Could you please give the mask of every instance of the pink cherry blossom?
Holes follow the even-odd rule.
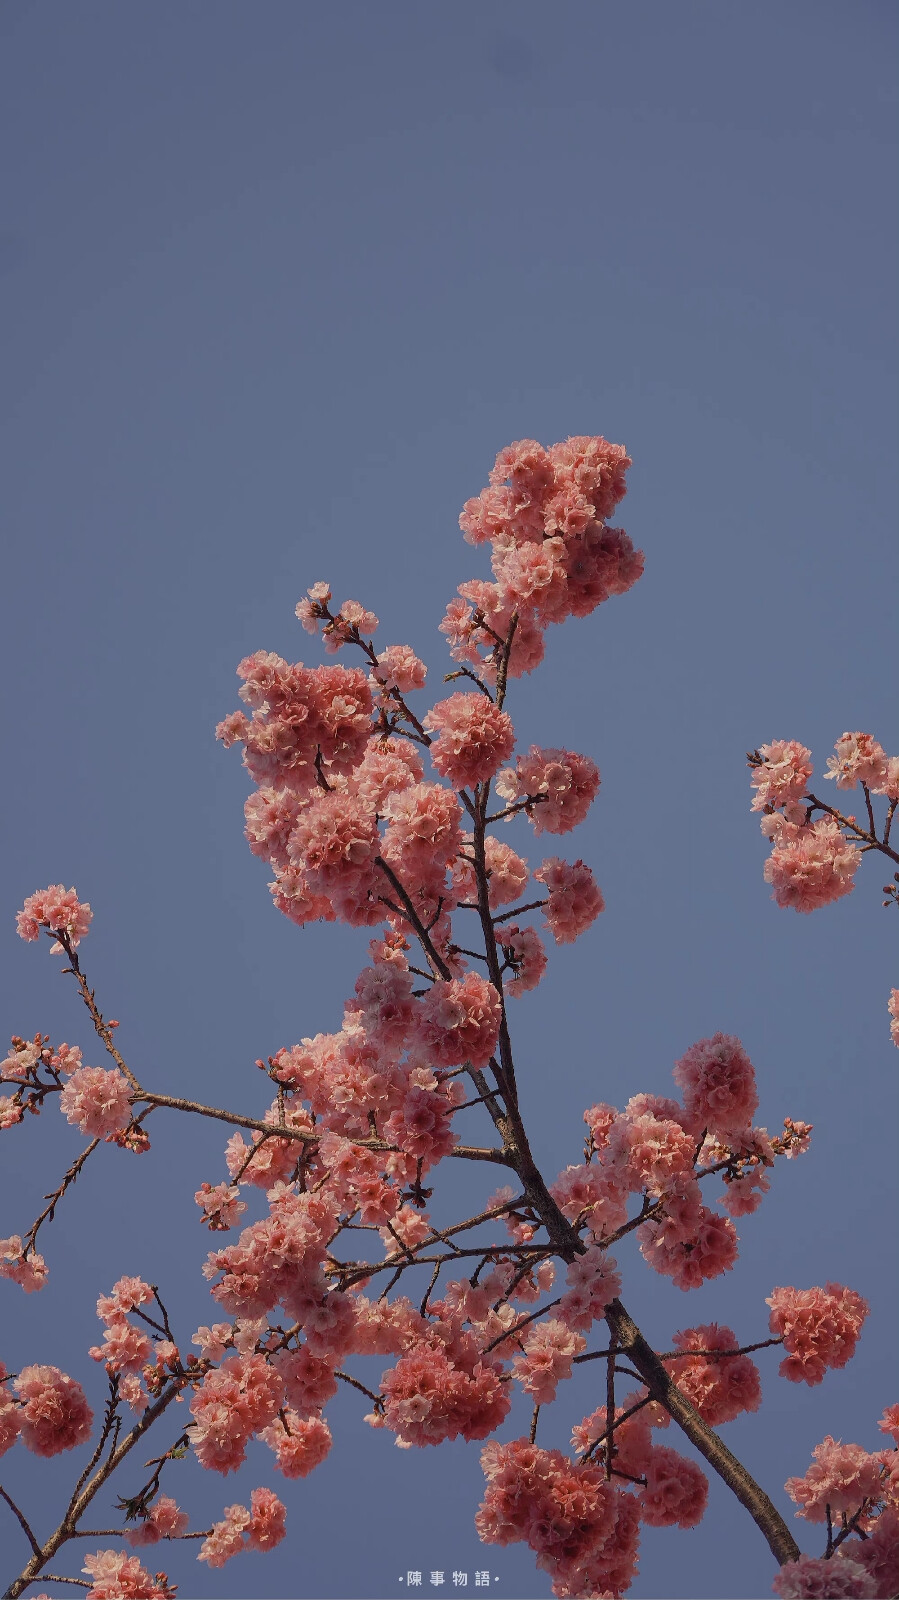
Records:
[[[814,1461],[803,1477],[790,1477],[785,1484],[787,1492],[800,1508],[799,1515],[812,1522],[822,1523],[826,1522],[828,1505],[834,1514],[844,1512],[851,1516],[860,1509],[864,1500],[875,1502],[880,1498],[882,1464],[879,1456],[870,1454],[860,1446],[836,1441],[829,1435],[813,1451]]]
[[[81,1386],[55,1366],[33,1365],[22,1368],[13,1386],[20,1401],[20,1424],[22,1441],[30,1451],[42,1457],[51,1457],[80,1445],[90,1438],[93,1416]]]
[[[675,1081],[684,1092],[686,1117],[692,1130],[698,1133],[704,1128],[725,1140],[738,1137],[749,1128],[758,1104],[755,1071],[738,1038],[720,1033],[693,1044],[672,1070]]]
[[[594,1239],[599,1240],[611,1234],[627,1220],[627,1188],[622,1185],[622,1173],[593,1164],[589,1165],[582,1163],[564,1170],[549,1187],[551,1195],[570,1222],[577,1223],[579,1218],[585,1221]]]
[[[600,774],[594,763],[586,757],[569,751],[531,746],[527,754],[519,757],[515,768],[504,769],[497,781],[497,792],[511,804],[527,797],[537,802],[527,808],[536,833],[548,832],[558,834],[568,832],[583,821],[600,785]]]
[[[505,991],[513,996],[518,996],[537,987],[547,966],[547,959],[542,941],[538,933],[531,927],[520,928],[514,923],[498,926],[496,933],[497,941],[501,945],[505,960],[513,974],[505,983]]]
[[[492,911],[517,899],[524,893],[529,875],[527,862],[505,843],[494,835],[487,834],[484,841],[486,870],[488,879],[488,904]],[[473,835],[467,833],[462,836],[460,853],[451,866],[453,888],[458,898],[472,904],[477,903],[478,889],[473,856]]]
[[[670,1277],[677,1287],[686,1290],[700,1287],[702,1283],[719,1276],[733,1267],[738,1255],[736,1231],[732,1222],[701,1205],[696,1223],[688,1223],[685,1228],[647,1222],[638,1231],[642,1253],[648,1264],[661,1274]]]
[[[197,1559],[205,1562],[213,1569],[222,1567],[229,1560],[246,1548],[245,1535],[252,1519],[249,1510],[240,1504],[226,1507],[223,1520],[214,1524],[210,1534],[201,1546]]]
[[[511,1406],[507,1385],[500,1383],[501,1363],[481,1354],[471,1335],[459,1335],[452,1356],[437,1339],[421,1340],[382,1376],[380,1390],[385,1403],[383,1414],[372,1414],[366,1419],[374,1426],[389,1428],[406,1445],[432,1445],[460,1436],[468,1440],[487,1437],[503,1422]]]
[[[537,1404],[547,1404],[555,1400],[558,1383],[571,1377],[573,1358],[586,1348],[586,1340],[558,1318],[550,1318],[545,1321],[530,1325],[522,1337],[524,1347],[522,1354],[513,1361],[513,1370],[517,1379]]]
[[[604,909],[603,897],[594,879],[592,871],[581,859],[572,864],[555,857],[543,861],[540,868],[533,876],[548,888],[548,900],[544,911],[545,921],[557,944],[570,943],[580,936]]]
[[[684,1528],[695,1527],[704,1516],[708,1498],[708,1480],[698,1465],[666,1446],[654,1445],[646,1475],[647,1481],[638,1498],[642,1519],[651,1526],[677,1525]]]
[[[407,887],[434,885],[442,893],[446,868],[457,855],[461,843],[460,806],[457,795],[441,785],[420,783],[390,796],[385,807],[388,824],[382,847],[382,856],[399,874]]]
[[[828,815],[815,822],[801,826],[788,822],[782,823],[764,870],[765,881],[773,886],[772,897],[780,907],[790,907],[798,912],[807,913],[836,901],[852,891],[860,857],[858,849],[844,837],[837,822]]]
[[[743,1413],[757,1411],[761,1403],[761,1385],[758,1367],[748,1355],[727,1355],[726,1351],[738,1351],[739,1342],[731,1329],[713,1323],[682,1330],[674,1336],[674,1347],[685,1352],[692,1350],[722,1352],[722,1358],[686,1354],[669,1363],[668,1370],[678,1387],[704,1419],[714,1427],[731,1420]]]
[[[467,973],[464,978],[433,982],[422,1003],[417,1023],[418,1039],[429,1060],[436,1066],[450,1067],[470,1061],[474,1066],[481,1067],[487,1064],[496,1047],[502,1011],[500,995],[488,980],[475,973]]]
[[[223,1183],[213,1186],[204,1181],[194,1195],[195,1201],[203,1213],[203,1219],[209,1228],[215,1231],[225,1231],[236,1225],[240,1216],[246,1209],[246,1203],[240,1200],[238,1187]]]
[[[773,1579],[773,1592],[784,1600],[828,1600],[873,1600],[879,1592],[865,1568],[838,1549],[831,1558],[818,1558],[803,1554],[796,1560],[785,1563]],[[851,1547],[855,1555],[856,1546],[854,1541]]]
[[[189,1404],[195,1422],[187,1429],[197,1458],[202,1466],[224,1473],[237,1469],[243,1462],[247,1442],[254,1432],[259,1432],[271,1422],[283,1401],[283,1382],[277,1371],[260,1355],[228,1357],[219,1368],[209,1371]]]
[[[888,1505],[868,1528],[866,1540],[849,1540],[844,1548],[846,1556],[863,1567],[875,1586],[873,1593],[879,1597],[893,1596],[899,1593],[899,1514],[894,1506]]]
[[[160,1572],[153,1576],[141,1565],[137,1557],[104,1549],[86,1557],[82,1569],[93,1580],[86,1594],[86,1600],[175,1600],[176,1588],[168,1584],[166,1573]]]
[[[766,1303],[771,1307],[769,1325],[772,1335],[782,1336],[786,1355],[779,1368],[780,1375],[795,1382],[803,1381],[811,1385],[821,1383],[827,1368],[842,1368],[853,1355],[860,1331],[869,1309],[866,1301],[854,1291],[836,1283],[828,1283],[824,1288],[818,1287],[803,1291],[790,1287],[775,1288]]]
[[[618,1420],[640,1398],[636,1392],[628,1395],[616,1410],[614,1416],[617,1424],[614,1431],[614,1465],[616,1470],[634,1478],[642,1477],[646,1474],[652,1450],[652,1430],[648,1407],[644,1407],[622,1422]],[[573,1449],[582,1454],[603,1437],[608,1426],[606,1406],[602,1405],[573,1428],[571,1443]],[[596,1460],[603,1459],[601,1452]]]
[[[599,436],[573,436],[563,442],[551,446],[548,453],[555,470],[555,480],[572,483],[589,499],[594,517],[604,519],[609,516],[626,493],[625,475],[632,462],[623,446],[613,444]]]
[[[539,1566],[561,1580],[578,1571],[578,1565],[602,1557],[612,1540],[624,1500],[606,1480],[602,1468],[594,1464],[576,1464],[557,1450],[541,1450],[522,1438],[502,1445],[493,1440],[482,1450],[481,1463],[488,1481],[484,1499],[474,1521],[482,1541],[504,1545],[523,1540],[536,1553]]]
[[[39,1291],[46,1283],[48,1271],[44,1257],[32,1251],[26,1258],[23,1254],[23,1243],[20,1236],[14,1235],[4,1239],[0,1237],[0,1278],[6,1278],[18,1284],[27,1293]]]
[[[65,933],[74,948],[87,934],[92,917],[90,904],[79,902],[75,888],[66,891],[62,884],[56,884],[26,898],[23,908],[17,915],[17,930],[22,940],[31,941],[38,939],[41,927],[55,933]],[[59,950],[62,946],[58,944],[52,948]]]
[[[144,1366],[151,1356],[153,1345],[148,1335],[123,1318],[109,1324],[102,1346],[90,1348],[89,1353],[94,1360],[104,1362],[110,1373],[136,1372]]]
[[[62,1089],[59,1100],[60,1108],[68,1121],[89,1136],[109,1140],[129,1126],[132,1115],[130,1099],[131,1088],[123,1074],[116,1068],[108,1070],[97,1067],[81,1067],[73,1073]]]
[[[895,1404],[886,1408],[878,1425],[879,1430],[891,1436],[895,1445],[899,1448],[899,1404]]]
[[[557,1317],[571,1328],[585,1330],[602,1317],[606,1307],[621,1292],[621,1281],[616,1260],[597,1245],[591,1245],[571,1262],[566,1273],[567,1291],[563,1295],[556,1313]]]
[[[292,1407],[288,1406],[279,1417],[266,1428],[260,1436],[275,1453],[277,1469],[289,1480],[307,1477],[328,1456],[332,1443],[331,1431],[324,1419],[316,1415],[303,1417]]]
[[[759,747],[758,753],[763,759],[762,764],[751,766],[751,784],[758,790],[752,801],[751,810],[759,812],[770,806],[778,807],[802,799],[813,770],[810,750],[795,741],[777,740]]]
[[[20,1415],[19,1408],[12,1399],[0,1382],[0,1456],[4,1455],[14,1444],[19,1436],[20,1428]],[[3,1371],[5,1377],[5,1369],[0,1366]]]
[[[835,779],[837,787],[841,789],[855,788],[859,782],[871,787],[882,783],[886,774],[886,755],[880,744],[869,734],[859,732],[851,733],[847,732],[842,735],[835,745],[835,756],[828,757],[826,778]]]
[[[464,693],[459,692],[436,704],[424,719],[424,727],[437,736],[430,750],[431,758],[439,773],[460,790],[490,780],[513,750],[515,741],[514,730],[510,717],[479,692]]]
[[[890,1032],[893,1043],[899,1048],[899,989],[892,988],[888,1002],[888,1012],[891,1019]]]
[[[284,1539],[286,1530],[286,1508],[275,1493],[268,1488],[260,1487],[251,1491],[251,1521],[246,1531],[247,1549],[263,1552],[275,1547]]]
[[[180,1538],[187,1530],[189,1523],[189,1516],[179,1509],[174,1499],[161,1494],[153,1503],[148,1515],[138,1522],[136,1526],[125,1530],[125,1538],[132,1547],[153,1544],[164,1538]]]
[[[877,782],[870,785],[873,793],[883,795],[892,800],[899,800],[899,756],[885,757],[884,772]]]
[[[377,682],[387,689],[396,689],[403,695],[420,688],[424,687],[427,671],[425,664],[416,656],[409,645],[391,645],[377,655],[378,666],[374,672]]]

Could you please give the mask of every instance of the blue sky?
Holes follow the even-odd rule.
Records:
[[[761,1079],[760,1120],[774,1131],[787,1113],[816,1124],[811,1154],[777,1172],[762,1212],[742,1223],[738,1269],[687,1298],[622,1249],[626,1303],[660,1349],[676,1328],[715,1319],[762,1338],[773,1285],[850,1282],[873,1307],[857,1360],[816,1390],[782,1383],[763,1355],[764,1411],[727,1426],[724,1436],[790,1516],[782,1485],[826,1432],[875,1448],[877,1416],[896,1396],[896,1064],[884,1006],[895,975],[895,931],[880,905],[884,868],[866,859],[855,895],[808,918],[777,910],[768,896],[743,753],[772,737],[799,738],[822,764],[843,729],[863,729],[898,749],[892,667],[895,603],[895,9],[886,3],[617,3],[300,4],[56,5],[7,0],[0,7],[0,124],[6,171],[0,220],[7,762],[2,903],[6,1031],[91,1042],[55,960],[15,939],[12,915],[27,893],[50,882],[74,883],[96,910],[84,966],[140,1075],[160,1089],[259,1111],[266,1101],[252,1061],[308,1034],[335,1028],[366,949],[363,931],[292,926],[271,908],[264,869],[241,840],[246,776],[211,733],[236,700],[235,663],[251,649],[321,659],[292,616],[297,598],[320,577],[379,612],[385,641],[407,639],[429,662],[436,695],[449,662],[436,626],[457,583],[487,569],[458,533],[457,514],[509,440],[596,432],[626,444],[635,462],[620,519],[646,555],[646,576],[630,594],[550,634],[546,665],[509,702],[520,739],[584,750],[602,769],[600,800],[570,845],[594,865],[608,910],[514,1012],[524,1102],[547,1175],[578,1159],[584,1105],[669,1089],[672,1062],[717,1028],[742,1037]],[[182,1597],[381,1600],[407,1569],[489,1569],[504,1600],[549,1594],[527,1551],[479,1546],[471,1523],[482,1485],[477,1446],[398,1452],[343,1392],[332,1406],[336,1448],[321,1470],[285,1491],[294,1539],[210,1574],[181,1547],[160,1553]],[[39,1297],[5,1294],[0,1353],[8,1364],[52,1360],[103,1394],[86,1348],[97,1339],[94,1298],[126,1269],[164,1284],[184,1339],[215,1311],[199,1271],[208,1244],[190,1196],[221,1173],[220,1134],[156,1117],[151,1155],[102,1151],[44,1238],[52,1282]],[[770,1593],[771,1559],[755,1526],[718,1485],[700,1530],[647,1532],[634,1596],[748,1599]],[[4,1136],[3,1233],[23,1232],[80,1139],[50,1114]],[[180,1465],[168,1485],[202,1526],[274,1474],[262,1446],[236,1480]],[[6,1458],[42,1532],[72,1466]],[[559,1445],[597,1398],[586,1375],[546,1417],[545,1443]],[[467,1170],[445,1176],[447,1215],[493,1186]],[[18,1570],[18,1530],[0,1523],[4,1570]]]

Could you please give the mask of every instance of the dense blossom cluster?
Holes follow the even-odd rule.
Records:
[[[626,492],[625,474],[630,462],[623,448],[600,438],[578,437],[547,448],[531,440],[519,441],[498,454],[488,487],[465,505],[459,523],[470,544],[491,544],[494,582],[473,581],[459,585],[459,599],[451,602],[441,627],[449,639],[453,656],[491,676],[495,670],[498,640],[506,637],[512,616],[518,619],[507,670],[514,677],[533,670],[544,654],[543,634],[547,625],[587,615],[611,595],[624,593],[639,579],[644,559],[621,529],[610,527],[606,521]]]
[[[826,1370],[844,1367],[853,1355],[861,1328],[869,1309],[866,1301],[854,1291],[835,1283],[802,1291],[789,1287],[775,1288],[767,1301],[771,1309],[769,1324],[772,1334],[781,1337],[787,1354],[779,1367],[780,1375],[793,1381],[816,1385],[822,1381]]]
[[[103,1338],[88,1352],[110,1381],[105,1438],[119,1439],[130,1409],[134,1441],[169,1401],[183,1400],[187,1426],[141,1494],[123,1502],[130,1546],[199,1538],[199,1560],[218,1569],[239,1552],[271,1550],[285,1538],[286,1506],[262,1487],[201,1533],[160,1485],[161,1469],[189,1448],[201,1467],[228,1476],[261,1444],[284,1481],[305,1479],[333,1447],[326,1407],[345,1381],[374,1403],[365,1420],[404,1449],[491,1438],[524,1395],[533,1409],[531,1436],[484,1447],[485,1498],[475,1520],[486,1543],[526,1542],[560,1597],[622,1596],[636,1575],[640,1526],[694,1528],[705,1514],[709,1485],[700,1465],[654,1437],[675,1416],[692,1439],[761,1405],[760,1371],[733,1331],[712,1321],[676,1332],[673,1351],[640,1368],[642,1389],[616,1395],[617,1359],[642,1359],[613,1336],[623,1281],[612,1249],[634,1232],[644,1260],[686,1293],[730,1270],[739,1252],[736,1222],[761,1204],[775,1160],[807,1149],[811,1127],[787,1117],[778,1137],[753,1124],[760,1103],[754,1069],[740,1040],[720,1031],[691,1045],[673,1067],[680,1098],[644,1093],[587,1108],[585,1156],[547,1187],[532,1162],[520,1115],[506,1003],[537,987],[548,964],[542,936],[526,918],[539,911],[557,946],[581,937],[604,908],[588,865],[549,856],[535,869],[508,841],[516,829],[561,836],[583,822],[600,787],[599,769],[584,754],[535,744],[516,755],[515,727],[504,705],[507,682],[538,665],[548,624],[586,615],[639,578],[643,558],[608,520],[625,492],[626,452],[601,438],[578,437],[548,448],[522,440],[499,454],[488,486],[459,519],[469,543],[490,546],[493,578],[462,583],[441,627],[469,685],[418,714],[405,699],[425,687],[426,669],[408,644],[373,646],[379,618],[354,599],[333,611],[329,586],[317,582],[296,608],[303,628],[362,664],[308,667],[259,650],[239,664],[243,704],[216,731],[226,746],[239,742],[256,788],[244,807],[249,849],[272,868],[275,905],[295,923],[338,920],[370,931],[369,954],[335,1032],[316,1034],[257,1063],[276,1098],[248,1118],[145,1092],[117,1052],[73,953],[90,926],[91,908],[60,884],[29,897],[17,920],[22,938],[59,937],[114,1068],[84,1066],[78,1047],[16,1037],[1,1068],[0,1129],[13,1129],[56,1094],[64,1117],[90,1139],[146,1148],[139,1105],[176,1104],[232,1123],[221,1172],[194,1191],[201,1221],[216,1237],[203,1270],[223,1320],[197,1328],[183,1357],[156,1287],[125,1275],[97,1303]],[[870,1452],[825,1438],[808,1473],[786,1485],[804,1518],[828,1524],[828,1554],[785,1563],[775,1588],[783,1596],[896,1594],[899,1450]],[[807,911],[850,892],[867,834],[809,794],[810,751],[780,740],[751,756],[753,803],[773,850],[766,871],[779,903]],[[853,1290],[831,1283],[823,1289],[776,1288],[768,1302],[783,1377],[813,1384],[852,1356],[868,1307]],[[17,1442],[46,1457],[87,1442],[94,1420],[81,1386],[56,1367],[30,1365],[11,1378],[0,1365],[0,1455]],[[514,1177],[459,1225],[431,1222],[432,1172],[449,1155],[500,1164]],[[103,1549],[86,1558],[90,1600],[172,1600],[174,1588],[130,1554]],[[867,734],[844,734],[828,767],[838,786],[899,799],[899,765]],[[578,1373],[597,1374],[602,1402],[573,1427],[570,1455],[536,1445],[538,1414]],[[81,1167],[77,1162],[29,1235],[0,1240],[0,1274],[31,1292],[46,1280],[36,1232]],[[456,1117],[473,1108],[496,1122],[497,1147],[463,1146]],[[389,1296],[410,1267],[435,1265],[425,1297]],[[374,1390],[347,1370],[355,1356],[388,1361]],[[606,1321],[613,1348],[587,1349],[596,1324]],[[890,1407],[879,1426],[899,1442],[899,1407]],[[702,1186],[715,1175],[725,1188],[715,1201]],[[899,990],[890,1006],[899,1043]]]

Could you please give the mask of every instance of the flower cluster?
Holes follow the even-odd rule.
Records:
[[[79,901],[74,887],[67,890],[59,883],[29,896],[17,916],[17,929],[20,937],[27,941],[37,940],[42,928],[58,935],[65,934],[71,946],[75,948],[88,932],[92,916],[91,905]],[[59,951],[64,947],[58,942],[52,946],[53,953]]]
[[[790,1287],[775,1288],[766,1303],[771,1307],[769,1326],[772,1334],[781,1337],[787,1354],[779,1367],[780,1375],[792,1381],[816,1385],[822,1381],[826,1370],[844,1367],[853,1355],[861,1328],[869,1309],[866,1301],[854,1291],[836,1283],[828,1283],[824,1288],[818,1287],[803,1291]]]
[[[608,526],[607,519],[626,492],[625,474],[630,462],[623,448],[598,437],[576,437],[546,449],[534,440],[518,441],[499,453],[487,488],[465,504],[459,523],[468,542],[491,544],[494,582],[475,580],[458,586],[459,599],[451,602],[440,629],[448,636],[454,658],[479,668],[489,678],[495,671],[501,642],[507,639],[515,617],[508,671],[513,677],[530,671],[542,660],[544,628],[572,616],[584,617],[612,595],[626,592],[642,574],[644,559],[621,529]]]

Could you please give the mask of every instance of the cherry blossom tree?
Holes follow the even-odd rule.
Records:
[[[4,1549],[23,1541],[7,1596],[34,1595],[40,1582],[80,1583],[91,1600],[173,1596],[176,1586],[132,1552],[165,1541],[217,1569],[240,1551],[267,1552],[288,1536],[294,1491],[259,1488],[200,1530],[174,1497],[176,1462],[187,1453],[224,1478],[259,1440],[285,1480],[307,1477],[333,1448],[326,1407],[342,1384],[358,1393],[367,1423],[412,1450],[458,1438],[480,1442],[485,1488],[475,1525],[485,1544],[525,1543],[559,1596],[622,1596],[634,1581],[641,1526],[694,1528],[706,1512],[709,1470],[720,1475],[771,1549],[774,1592],[783,1596],[894,1596],[899,1586],[899,1407],[865,1423],[871,1447],[823,1438],[807,1471],[785,1485],[802,1518],[824,1530],[819,1555],[801,1553],[790,1526],[716,1430],[762,1403],[758,1352],[777,1351],[782,1379],[816,1386],[853,1357],[869,1308],[849,1285],[775,1285],[746,1340],[717,1322],[644,1333],[626,1309],[625,1273],[651,1268],[687,1293],[733,1269],[738,1256],[737,1225],[762,1204],[774,1165],[803,1155],[813,1129],[787,1112],[776,1136],[755,1121],[761,1103],[755,1068],[739,1038],[720,1032],[692,1043],[675,1065],[671,1093],[585,1107],[585,1147],[560,1174],[541,1172],[521,1110],[514,1046],[516,998],[540,985],[552,945],[573,943],[605,909],[589,864],[549,854],[534,865],[509,842],[512,818],[555,840],[582,823],[601,787],[591,756],[547,745],[518,749],[510,708],[521,681],[540,666],[548,627],[588,615],[639,581],[644,557],[610,520],[626,491],[627,452],[601,438],[577,437],[547,448],[525,439],[500,452],[485,490],[465,504],[459,523],[469,544],[489,547],[493,578],[463,581],[441,624],[454,663],[445,697],[422,709],[427,669],[408,644],[375,645],[379,619],[357,600],[335,607],[327,583],[315,583],[296,609],[301,625],[344,661],[309,667],[260,650],[239,664],[242,703],[216,730],[225,747],[239,743],[254,790],[246,802],[246,841],[271,871],[274,907],[298,926],[336,920],[369,932],[368,961],[356,977],[339,1032],[308,1036],[256,1064],[270,1081],[271,1105],[262,1117],[155,1091],[129,1065],[81,960],[93,913],[73,888],[58,884],[29,896],[17,920],[23,940],[47,938],[74,982],[109,1066],[88,1063],[79,1045],[15,1036],[1,1070],[0,1127],[9,1132],[53,1103],[86,1141],[27,1231],[0,1240],[0,1275],[30,1295],[46,1283],[45,1229],[101,1143],[146,1155],[151,1118],[166,1110],[228,1126],[223,1171],[196,1182],[199,1219],[218,1239],[203,1268],[220,1318],[179,1339],[164,1289],[135,1274],[98,1285],[99,1342],[86,1353],[106,1377],[102,1415],[95,1415],[83,1383],[54,1364],[0,1370],[0,1456],[21,1447],[43,1458],[79,1451],[70,1498],[38,1527],[4,1484]],[[813,792],[811,752],[795,741],[773,741],[749,755],[753,804],[772,849],[764,873],[778,905],[808,913],[852,892],[863,854],[899,861],[889,837],[899,797],[899,766],[870,733],[841,736],[824,778],[863,795],[862,820]],[[90,1508],[177,1401],[191,1418],[120,1501],[121,1525],[93,1529]],[[598,1404],[572,1428],[570,1452],[540,1444],[540,1414],[582,1363],[597,1363]],[[429,1208],[445,1160],[496,1170],[496,1185],[472,1214],[438,1226]],[[478,1108],[485,1140],[462,1144],[453,1119],[462,1109]],[[376,1389],[353,1366],[366,1356],[386,1363]],[[888,998],[893,1040],[899,1044],[899,989]],[[84,1352],[59,1352],[86,1379]],[[705,1465],[676,1448],[681,1433]],[[899,900],[895,871],[885,901]]]

